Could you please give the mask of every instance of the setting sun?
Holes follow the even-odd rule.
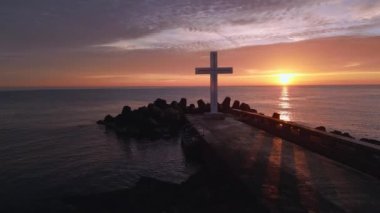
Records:
[[[285,85],[287,85],[291,83],[294,77],[294,74],[288,73],[282,73],[278,75],[279,80],[280,84]]]

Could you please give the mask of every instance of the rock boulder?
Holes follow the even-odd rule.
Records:
[[[276,119],[280,119],[280,114],[276,112],[274,112],[272,116],[272,118]]]
[[[202,113],[207,111],[206,104],[202,99],[201,99],[197,101],[198,106],[198,110],[201,114]]]
[[[239,109],[240,105],[240,102],[237,100],[235,100],[232,106],[233,109]]]
[[[226,97],[222,103],[221,106],[221,111],[224,112],[229,112],[231,107],[230,106],[231,102],[231,98],[230,97]]]
[[[241,103],[241,105],[239,107],[240,110],[245,111],[250,111],[250,106],[249,105],[245,103]]]
[[[185,98],[181,98],[180,102],[179,103],[180,108],[185,112],[187,107],[187,99]]]

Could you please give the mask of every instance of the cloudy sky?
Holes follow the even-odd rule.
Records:
[[[234,75],[222,76],[221,83],[225,85],[259,85],[276,84],[275,76],[281,73],[294,73],[294,84],[380,84],[380,0],[374,0],[182,0],[0,0],[0,87],[96,87],[206,85],[208,81],[207,76],[194,76],[194,67],[208,65],[208,53],[211,49],[219,51],[221,65],[234,67]]]

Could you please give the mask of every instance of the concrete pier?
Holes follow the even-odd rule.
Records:
[[[201,115],[187,115],[188,120],[219,159],[227,165],[229,170],[233,173],[273,212],[376,212],[380,207],[380,180],[374,177],[310,151],[300,146],[269,134],[264,131],[241,122],[228,115],[225,120],[216,120],[208,119]]]

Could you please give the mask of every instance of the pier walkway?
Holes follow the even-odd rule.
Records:
[[[380,208],[380,180],[320,155],[312,152],[295,144],[269,134],[263,131],[236,120],[231,116],[227,116],[225,120],[214,120],[208,119],[201,115],[188,115],[188,120],[217,155],[242,181],[272,212],[378,212]]]

